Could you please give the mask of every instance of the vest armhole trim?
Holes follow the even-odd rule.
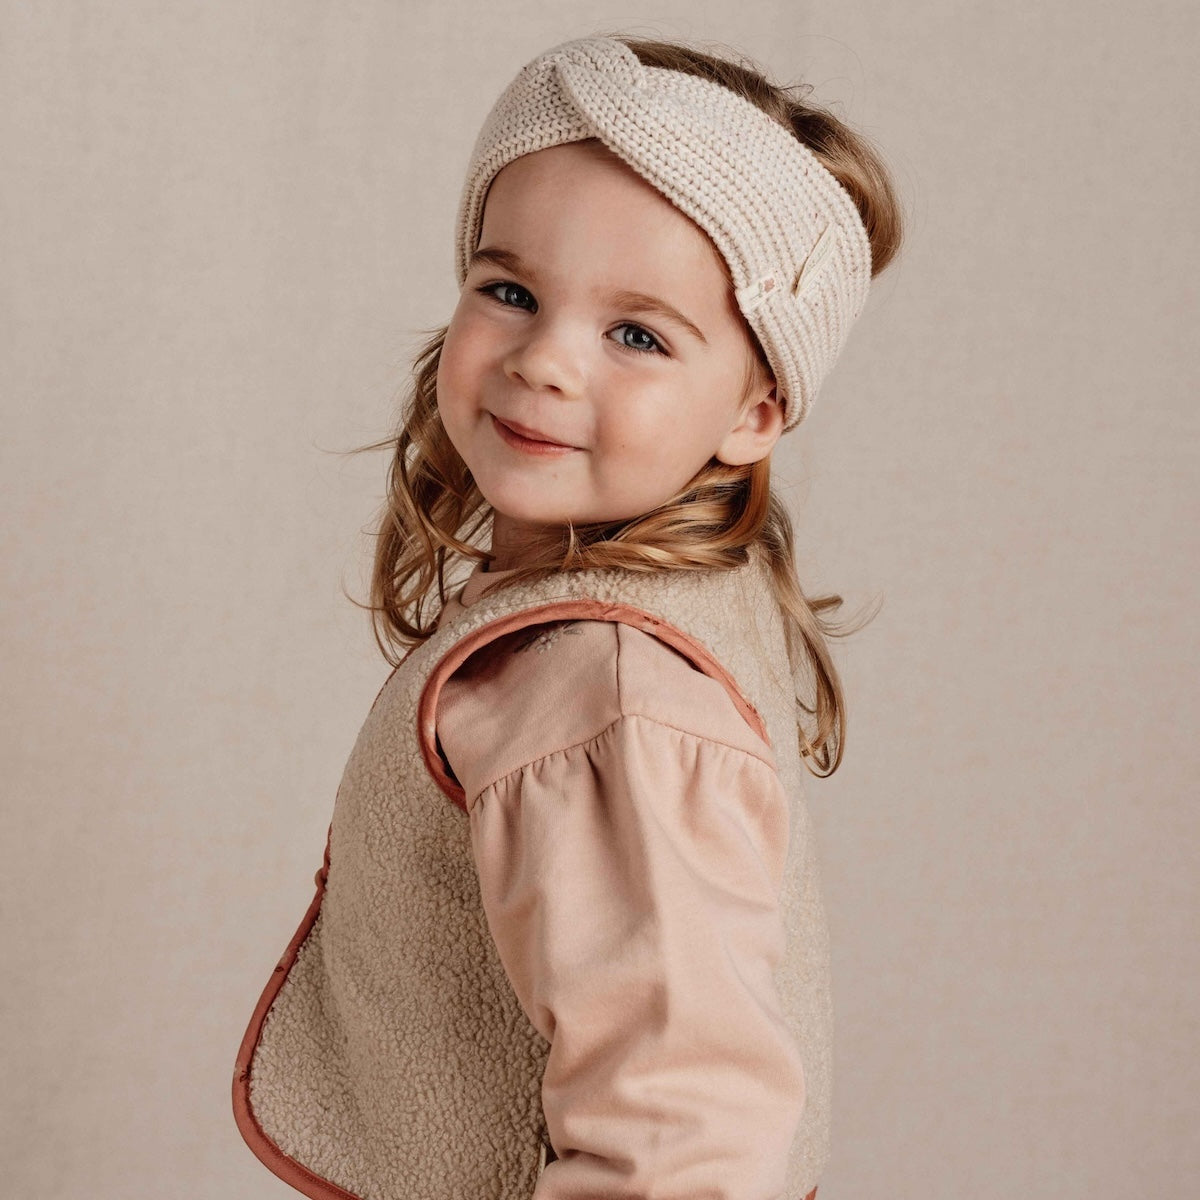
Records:
[[[427,771],[442,792],[463,812],[467,812],[465,789],[448,773],[436,746],[436,720],[437,704],[443,685],[470,655],[497,638],[526,626],[554,620],[577,619],[600,620],[626,624],[648,633],[681,652],[705,674],[721,683],[725,687],[737,709],[769,746],[771,742],[765,723],[757,710],[741,690],[732,676],[704,645],[674,625],[642,609],[627,605],[610,604],[588,599],[557,601],[525,609],[489,622],[461,638],[436,664],[426,679],[417,705],[417,738]]]

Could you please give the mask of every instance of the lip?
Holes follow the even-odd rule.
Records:
[[[503,433],[507,433],[512,444],[520,444],[522,448],[534,449],[539,448],[544,451],[568,451],[578,449],[572,445],[554,441],[538,431],[509,420],[503,420],[490,413],[493,421]]]

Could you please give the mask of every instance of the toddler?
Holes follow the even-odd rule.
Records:
[[[840,634],[824,615],[841,597],[806,598],[796,577],[790,519],[768,483],[772,447],[803,420],[900,236],[898,210],[886,169],[862,136],[743,65],[670,43],[600,35],[557,45],[525,65],[494,105],[476,141],[458,210],[455,265],[461,294],[450,322],[418,357],[394,457],[376,555],[371,610],[392,670],[366,717],[338,789],[314,899],[258,1001],[236,1061],[232,1098],[239,1131],[269,1169],[308,1197],[399,1200],[811,1200],[830,1155],[831,1015],[827,933],[802,776],[833,773],[843,756],[845,704],[826,638]],[[454,562],[474,564],[458,586],[446,582]],[[811,678],[811,707],[795,690]]]

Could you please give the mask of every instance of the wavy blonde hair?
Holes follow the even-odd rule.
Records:
[[[841,762],[845,744],[846,702],[828,642],[858,631],[875,613],[857,625],[836,625],[826,614],[843,604],[840,595],[806,596],[796,576],[793,529],[787,510],[770,485],[770,454],[756,463],[730,466],[713,457],[684,487],[650,512],[624,521],[574,524],[542,530],[528,546],[527,562],[483,592],[568,571],[616,566],[635,571],[730,569],[746,562],[752,542],[764,549],[783,622],[793,678],[811,678],[811,704],[797,693],[798,707],[815,720],[811,739],[798,719],[799,745],[808,770],[819,777],[831,775]],[[438,410],[435,381],[448,325],[421,332],[428,337],[415,359],[397,434],[350,452],[390,449],[387,495],[378,519],[369,605],[354,604],[371,612],[376,641],[386,660],[396,667],[406,651],[430,637],[448,596],[447,565],[460,559],[493,561],[494,556],[473,543],[494,514],[445,431]],[[716,81],[761,108],[811,148],[855,200],[871,241],[873,277],[897,254],[901,236],[900,208],[883,162],[866,139],[828,112],[804,102],[811,85],[773,85],[749,60],[733,61],[678,44],[611,34],[626,43],[644,65],[675,69]],[[740,412],[745,413],[757,384],[772,377],[760,343],[746,324],[749,345]]]

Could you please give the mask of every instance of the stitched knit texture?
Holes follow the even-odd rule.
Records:
[[[852,197],[810,149],[758,107],[715,82],[675,70],[644,66],[619,39],[600,37],[564,42],[527,63],[502,93],[480,129],[469,164],[457,218],[456,275],[461,288],[479,238],[487,189],[499,169],[519,156],[565,143],[596,137],[706,232],[728,265],[740,308],[766,353],[784,409],[785,433],[803,421],[865,304],[871,277],[871,243]]]
[[[744,566],[731,571],[637,573],[611,567],[505,587],[446,621],[393,672],[379,693],[351,752],[336,796],[329,840],[329,868],[319,911],[262,1023],[234,1077],[262,1134],[238,1120],[245,1139],[268,1166],[282,1174],[270,1144],[311,1173],[301,1190],[312,1196],[333,1196],[322,1180],[368,1200],[527,1200],[534,1194],[545,1127],[539,1092],[549,1047],[521,1009],[487,930],[469,839],[469,821],[431,774],[420,747],[421,695],[440,665],[451,666],[465,638],[506,617],[531,625],[547,620],[546,605],[592,601],[591,619],[622,619],[668,641],[678,629],[709,652],[763,721],[792,810],[782,901],[788,945],[775,976],[785,1015],[802,1054],[806,1107],[789,1155],[786,1192],[754,1200],[800,1200],[817,1184],[829,1155],[832,1035],[828,946],[816,853],[802,788],[805,775],[797,746],[794,702],[781,621],[758,550]]]

